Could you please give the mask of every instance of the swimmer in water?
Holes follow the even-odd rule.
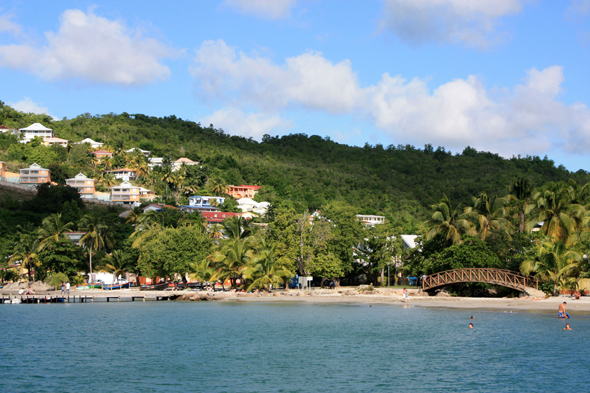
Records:
[[[474,325],[473,327],[473,323],[469,323],[469,328],[472,329],[473,329]]]
[[[563,329],[566,330],[572,330],[569,324],[566,324],[565,328]]]
[[[475,316],[471,316],[470,320],[471,318],[473,321],[474,317]]]

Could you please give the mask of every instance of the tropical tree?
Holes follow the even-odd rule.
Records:
[[[241,216],[234,216],[227,219],[222,223],[224,232],[227,237],[231,240],[244,239],[253,235],[253,228],[251,225],[250,221]]]
[[[557,294],[559,283],[564,279],[575,276],[579,273],[579,269],[583,259],[583,253],[572,248],[568,249],[564,241],[559,240],[555,241],[547,240],[538,244],[536,248],[535,258],[526,260],[522,263],[520,269],[523,274],[527,275],[534,273],[543,280],[550,281],[554,286],[554,294]]]
[[[80,230],[86,232],[80,240],[80,243],[88,248],[89,252],[89,272],[92,276],[92,259],[93,249],[96,250],[112,248],[114,244],[113,239],[108,226],[102,223],[92,214],[86,214],[81,220],[79,226]]]
[[[41,265],[38,252],[40,240],[30,235],[22,234],[19,241],[15,247],[14,253],[10,259],[9,262],[21,261],[19,272],[20,277],[23,273],[26,268],[28,275],[28,280],[32,281],[32,269]]]
[[[527,212],[526,207],[530,200],[532,189],[531,184],[528,179],[524,178],[519,178],[510,185],[509,190],[509,195],[505,196],[508,201],[515,201],[517,205],[518,209],[519,232],[524,234],[526,227],[526,218]]]
[[[54,213],[43,220],[42,225],[38,230],[38,237],[40,241],[38,249],[43,250],[55,243],[58,243],[62,239],[66,238],[65,233],[73,230],[73,223],[70,222],[66,223],[63,222],[61,213]]]
[[[226,184],[224,180],[218,177],[214,177],[216,178],[210,178],[208,182],[208,185],[212,192],[216,195],[222,195],[226,194],[229,190],[229,186]]]
[[[528,207],[532,212],[531,218],[527,225],[529,229],[537,223],[544,222],[540,230],[542,234],[564,242],[568,242],[568,238],[575,233],[578,225],[577,220],[583,218],[585,211],[583,205],[571,203],[571,197],[569,192],[563,183],[549,183],[548,185],[533,193],[532,200]]]
[[[262,238],[256,249],[256,254],[244,271],[244,277],[252,281],[248,288],[249,291],[255,288],[262,289],[271,289],[273,285],[278,286],[284,282],[288,281],[294,275],[292,271],[288,269],[289,261],[284,257],[277,257],[276,252],[276,244],[269,244]]]
[[[233,239],[229,241],[223,246],[221,250],[213,254],[212,258],[213,262],[213,266],[217,269],[214,279],[219,280],[223,283],[227,280],[229,280],[232,287],[236,287],[237,279],[241,278],[244,270],[251,260],[253,256],[253,251],[251,247],[251,242],[249,237],[244,239]]]
[[[448,244],[457,244],[461,243],[461,237],[464,233],[472,235],[475,231],[469,221],[462,217],[458,207],[453,207],[449,198],[444,196],[439,203],[432,205],[433,212],[430,220],[425,222],[426,230],[426,240],[430,240],[439,234],[443,234]]]
[[[113,283],[117,282],[117,277],[130,271],[133,270],[133,264],[126,257],[124,251],[120,250],[114,250],[112,253],[106,256],[106,264],[96,267],[97,271],[112,273],[113,275]]]
[[[477,197],[472,197],[472,206],[465,207],[463,218],[471,222],[482,240],[485,240],[493,229],[502,230],[509,234],[512,229],[512,225],[507,218],[507,210],[505,207],[508,202],[508,198],[487,197],[489,196],[484,192]]]

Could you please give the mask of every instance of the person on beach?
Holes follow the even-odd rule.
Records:
[[[403,297],[404,302],[408,302],[409,300],[408,292],[406,288],[403,288],[402,295],[402,299]]]
[[[474,325],[473,327],[473,323],[469,323],[469,328],[472,329],[473,329]]]
[[[566,311],[566,305],[567,303],[565,301],[561,304],[560,305],[558,311],[558,317],[561,318],[567,319],[570,318],[569,312],[568,314]]]
[[[563,329],[566,330],[572,330],[569,324],[570,323],[566,324],[565,328]]]
[[[68,281],[65,286],[66,292],[69,297],[70,294],[70,284]]]
[[[63,281],[61,284],[61,296],[64,296],[65,292],[65,285]]]

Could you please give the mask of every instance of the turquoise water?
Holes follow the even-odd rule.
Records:
[[[565,323],[557,319],[554,313],[515,313],[437,309],[373,305],[341,305],[231,303],[138,302],[130,303],[23,305],[0,305],[1,344],[0,349],[0,392],[88,392],[92,391],[137,392],[389,392],[397,391],[438,392],[590,392],[590,368],[586,354],[590,343],[590,316],[572,316],[572,331],[562,331]],[[470,315],[475,315],[475,329],[467,329]]]

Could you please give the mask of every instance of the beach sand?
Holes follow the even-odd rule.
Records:
[[[359,293],[355,287],[340,287],[332,290],[324,289],[315,289],[310,291],[288,290],[277,290],[270,293],[251,294],[226,292],[184,291],[140,291],[136,289],[128,289],[108,291],[102,290],[70,290],[70,296],[93,296],[96,301],[106,301],[106,296],[113,297],[120,296],[122,301],[130,301],[132,296],[145,296],[146,300],[156,300],[156,297],[178,295],[182,296],[179,300],[195,301],[202,300],[228,302],[281,302],[331,304],[329,303],[358,304],[376,304],[400,306],[406,305],[401,296],[401,290],[379,289],[371,293]],[[459,297],[442,297],[422,295],[415,289],[410,291],[410,300],[408,304],[413,307],[449,308],[475,310],[487,310],[529,312],[557,312],[559,304],[566,301],[568,313],[577,312],[590,313],[590,295],[577,300],[567,296],[552,297],[539,300],[534,300],[522,298],[481,298]],[[18,295],[18,291],[5,291],[0,289],[1,293],[5,296],[9,294]],[[59,291],[49,291],[54,296],[60,295]],[[37,296],[48,293],[37,293]]]

